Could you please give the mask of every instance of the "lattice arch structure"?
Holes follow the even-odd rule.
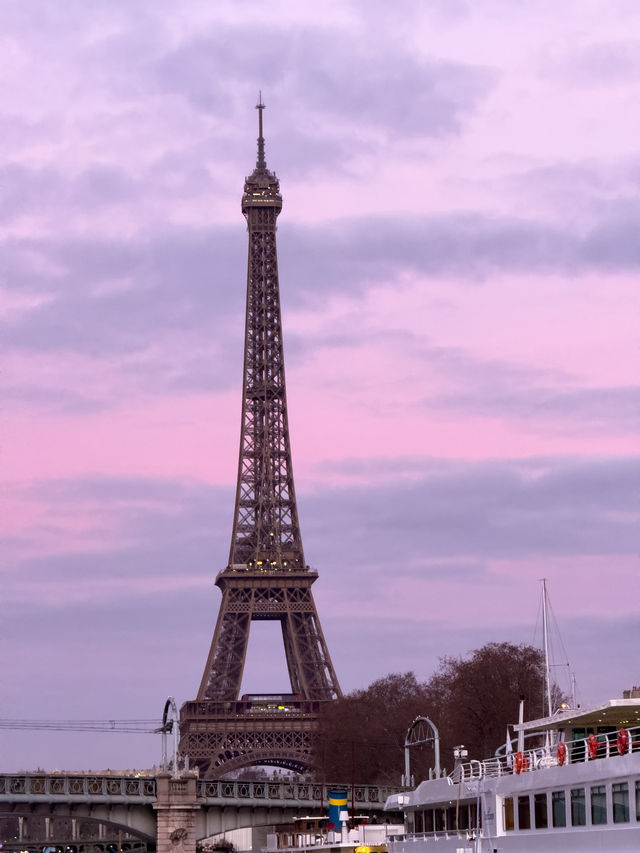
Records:
[[[250,765],[261,764],[282,767],[302,774],[313,768],[310,732],[282,731],[258,731],[254,730],[223,733],[204,733],[191,738],[190,744],[194,760],[198,763],[198,753],[209,762],[209,776],[219,775]]]

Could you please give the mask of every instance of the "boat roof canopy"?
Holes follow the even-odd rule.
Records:
[[[527,732],[544,731],[560,729],[596,727],[600,726],[625,727],[640,725],[640,699],[615,699],[598,706],[590,708],[560,709],[552,716],[524,722],[523,724],[514,724],[513,728],[516,732],[520,731]]]

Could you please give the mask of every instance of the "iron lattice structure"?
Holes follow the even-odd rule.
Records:
[[[263,103],[256,105],[259,112],[258,158],[253,173],[245,180],[242,208],[249,234],[241,435],[233,529],[228,566],[216,577],[222,600],[212,643],[196,701],[186,703],[181,710],[181,748],[209,779],[240,766],[255,763],[270,763],[298,769],[308,768],[311,761],[311,736],[316,727],[320,703],[333,700],[341,694],[310,588],[318,575],[305,564],[295,495],[288,424],[276,242],[276,220],[282,208],[279,180],[266,166],[262,121]],[[291,690],[281,710],[240,701],[240,691],[251,624],[255,619],[280,621]]]

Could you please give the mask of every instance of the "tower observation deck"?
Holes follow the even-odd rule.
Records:
[[[316,727],[320,704],[338,698],[341,694],[310,588],[319,575],[305,563],[296,502],[288,423],[276,241],[276,220],[283,206],[277,176],[266,167],[263,131],[263,105],[261,97],[257,106],[259,119],[258,154],[255,170],[245,179],[242,208],[248,227],[248,264],[240,451],[232,535],[228,566],[218,573],[215,583],[223,593],[211,647],[196,700],[184,704],[180,714],[181,749],[206,777],[214,778],[243,765],[269,763],[302,771],[311,766],[311,736]],[[251,625],[256,620],[280,621],[291,693],[259,697],[239,697]]]

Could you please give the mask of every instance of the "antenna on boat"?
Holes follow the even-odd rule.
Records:
[[[524,740],[525,738],[523,729],[524,717],[524,710],[525,696],[521,693],[519,701],[519,708],[518,731],[518,740],[517,747],[519,752],[522,753],[524,750]]]
[[[546,578],[542,578],[542,607],[543,629],[544,656],[545,662],[545,689],[547,705],[547,715],[551,718],[553,711],[552,707],[551,688],[551,675],[550,670],[549,647],[548,612],[548,604],[547,583]]]
[[[575,674],[571,669],[566,650],[553,611],[550,599],[547,578],[541,579],[542,586],[541,605],[538,616],[542,615],[542,644],[544,655],[544,688],[543,703],[548,716],[552,716],[555,710],[553,704],[554,683],[552,682],[551,671],[556,666],[565,669],[569,680],[562,688],[563,698],[571,702],[572,707],[576,707],[576,693]],[[560,643],[562,662],[554,662],[554,644],[556,640]],[[539,621],[536,625],[536,635],[539,623]]]

